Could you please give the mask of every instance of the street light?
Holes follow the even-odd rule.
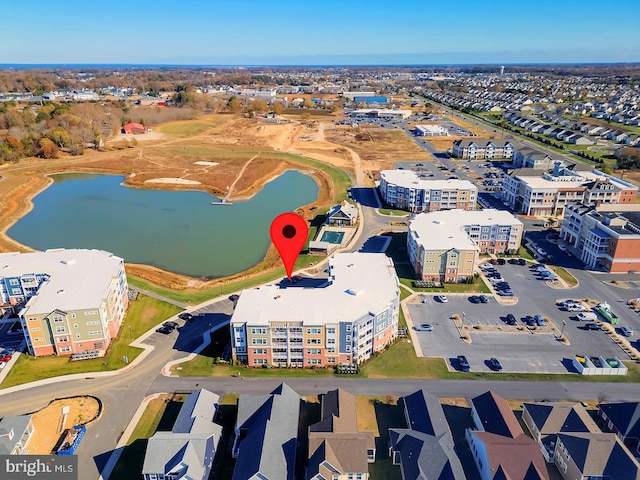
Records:
[[[567,323],[566,320],[563,320],[562,324],[561,337],[562,338],[564,330],[565,327]]]

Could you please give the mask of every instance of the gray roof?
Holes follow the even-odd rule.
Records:
[[[6,455],[11,454],[16,445],[22,438],[31,420],[31,415],[22,415],[20,416],[9,416],[3,417],[0,421],[0,454]],[[13,438],[8,438],[13,430]]]
[[[339,216],[344,217],[358,219],[358,210],[356,206],[346,201],[342,201],[341,203],[333,207],[327,215],[327,221],[331,218],[339,214],[343,214]]]
[[[269,480],[293,480],[294,474],[300,400],[299,395],[287,385],[283,383],[268,395],[255,395],[243,394],[239,396],[236,430],[240,432],[240,439],[237,445],[239,450],[232,480],[247,480],[259,477]]]
[[[406,421],[410,428],[406,429],[389,429],[391,449],[399,455],[404,480],[462,480],[466,478],[459,459],[454,448],[454,443],[441,405],[438,399],[422,389],[404,398],[405,412]]]
[[[213,422],[218,407],[219,399],[218,395],[204,389],[200,389],[187,397],[181,409],[171,432],[157,432],[149,439],[142,474],[160,474],[167,475],[172,472],[178,478],[204,480],[208,478],[213,460],[222,432],[222,426]]]

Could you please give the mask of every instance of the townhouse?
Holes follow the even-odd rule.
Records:
[[[510,141],[498,139],[461,139],[453,142],[452,153],[454,157],[472,159],[499,159],[512,158],[515,147]]]
[[[491,209],[476,211],[468,211],[458,210],[423,213],[415,216],[410,222],[407,239],[407,250],[410,262],[418,278],[425,281],[438,281],[452,283],[464,281],[475,273],[481,252],[498,253],[517,251],[521,242],[523,231],[523,224],[509,212]]]
[[[53,355],[70,355],[83,352],[102,352],[107,349],[112,339],[117,336],[128,305],[128,288],[123,259],[105,251],[76,249],[56,249],[42,252],[0,254],[0,310],[16,312],[19,316],[29,352],[34,356]]]
[[[516,212],[534,216],[563,216],[565,208],[569,203],[578,202],[594,205],[610,204],[634,204],[638,191],[637,186],[600,172],[596,170],[588,171],[588,166],[581,164],[576,164],[564,166],[559,162],[555,162],[552,172],[537,169],[527,168],[516,169],[504,175],[502,195],[503,201]]]
[[[273,365],[277,366],[318,367],[341,364],[356,364],[367,359],[390,343],[397,335],[399,299],[398,280],[392,260],[383,253],[338,253],[329,258],[327,279],[319,279],[316,288],[305,288],[292,284],[269,285],[242,291],[230,323],[233,358],[252,366]]]
[[[467,210],[476,210],[478,188],[468,180],[426,180],[419,178],[415,172],[407,170],[385,170],[380,172],[379,192],[383,201],[394,208],[415,212],[458,209]]]
[[[640,402],[620,402],[614,403],[598,404],[598,416],[609,431],[617,435],[627,447],[635,456],[640,456]]]
[[[640,207],[636,205],[602,205],[598,207],[577,203],[566,206],[565,218],[561,225],[560,237],[580,251],[580,258],[588,268],[601,268],[612,273],[624,273],[640,270]]]

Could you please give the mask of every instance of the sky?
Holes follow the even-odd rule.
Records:
[[[469,64],[614,62],[640,62],[640,31],[637,12],[637,0],[518,0],[431,0],[394,2],[381,0],[159,0],[144,3],[119,0],[97,3],[77,0],[0,0],[3,21],[0,30],[0,64],[165,64],[194,65],[322,65]]]

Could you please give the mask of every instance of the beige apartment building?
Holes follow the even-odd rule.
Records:
[[[523,231],[523,224],[509,212],[492,209],[477,211],[466,211],[458,210],[423,213],[415,216],[410,222],[407,240],[407,251],[411,264],[419,279],[426,281],[437,281],[452,283],[464,281],[476,272],[480,252],[499,253],[518,250],[521,242]]]

